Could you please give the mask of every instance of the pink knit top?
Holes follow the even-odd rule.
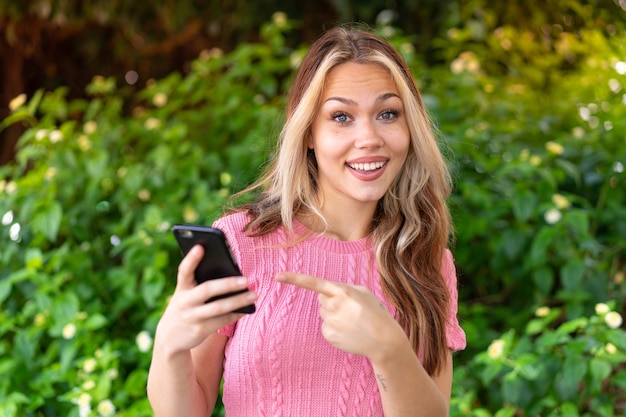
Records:
[[[261,237],[249,238],[241,231],[249,219],[245,213],[236,213],[220,219],[214,225],[225,232],[243,275],[248,277],[251,289],[257,291],[256,313],[244,317],[234,324],[221,329],[220,333],[229,336],[225,352],[223,398],[227,417],[271,416],[276,417],[383,416],[381,401],[372,367],[366,357],[347,353],[332,346],[322,336],[317,296],[314,292],[274,281],[274,276],[281,271],[296,271],[333,281],[367,286],[387,307],[393,315],[394,310],[383,295],[375,262],[373,249],[366,239],[355,241],[339,241],[315,234],[296,245],[290,245],[294,237],[282,229]],[[450,252],[446,251],[442,269],[452,297],[448,319],[447,336],[450,349],[454,351],[464,349],[466,342],[465,335],[457,320],[457,296],[455,267]],[[302,235],[310,232],[300,223],[294,222],[295,233]]]

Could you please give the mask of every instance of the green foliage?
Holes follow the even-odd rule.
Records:
[[[0,384],[0,416],[65,416],[108,415],[100,409],[113,404],[119,416],[150,416],[145,393],[151,338],[162,307],[173,289],[179,254],[169,229],[175,222],[210,223],[220,212],[227,196],[256,177],[280,123],[282,82],[291,71],[290,52],[283,47],[283,32],[290,25],[281,21],[264,27],[264,43],[244,45],[228,56],[217,50],[208,51],[195,61],[189,75],[174,74],[151,84],[137,95],[129,95],[111,80],[96,76],[87,88],[88,100],[67,100],[65,89],[39,93],[12,113],[10,122],[22,121],[31,125],[20,140],[16,165],[2,167],[0,210],[2,216],[0,270],[0,368],[4,377]]]
[[[228,55],[216,49],[203,52],[186,74],[175,73],[150,83],[138,94],[117,86],[115,80],[96,76],[87,88],[87,99],[67,99],[67,90],[41,91],[13,109],[0,128],[19,122],[29,127],[21,138],[15,164],[0,168],[0,239],[0,371],[0,416],[65,416],[106,415],[113,405],[120,416],[150,416],[145,390],[151,340],[158,318],[173,289],[175,272],[180,256],[169,230],[175,222],[212,223],[228,197],[254,179],[275,141],[282,121],[283,95],[294,64],[303,54],[286,46],[285,34],[293,25],[279,13],[263,28],[261,43],[241,45]],[[468,335],[469,349],[457,357],[452,415],[482,416],[569,415],[610,416],[620,412],[625,345],[623,329],[606,327],[606,312],[594,315],[596,304],[606,302],[615,313],[623,315],[626,218],[626,165],[625,38],[582,30],[540,62],[538,54],[547,54],[541,39],[486,25],[481,44],[454,31],[439,43],[451,53],[440,66],[426,67],[406,37],[393,37],[419,78],[425,101],[441,133],[441,143],[452,164],[456,185],[450,202],[457,231],[454,253],[459,274],[462,324]],[[509,69],[491,65],[490,57],[508,55]],[[536,307],[550,306],[547,315],[534,316]],[[515,47],[507,49],[502,36],[508,36]],[[576,50],[576,60],[567,62],[569,50]],[[392,27],[381,27],[382,33],[395,34]],[[604,393],[617,395],[617,406]],[[500,345],[502,356],[492,353]]]
[[[452,406],[454,415],[481,416],[530,416],[543,415],[551,417],[562,416],[582,417],[623,415],[626,410],[623,393],[626,388],[626,371],[622,366],[626,361],[626,332],[620,328],[622,317],[603,302],[596,306],[596,314],[562,322],[563,310],[544,307],[536,311],[537,317],[531,320],[520,334],[514,330],[507,331],[501,338],[492,341],[487,350],[475,356],[466,368],[455,375],[457,382]],[[488,410],[499,410],[493,414]]]

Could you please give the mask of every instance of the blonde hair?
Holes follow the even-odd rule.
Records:
[[[372,238],[376,249],[376,258],[385,294],[396,308],[398,321],[405,329],[415,351],[422,355],[425,369],[431,374],[436,374],[442,369],[448,350],[446,336],[446,328],[449,296],[446,284],[441,274],[441,268],[444,252],[452,232],[452,227],[446,201],[451,189],[449,172],[434,135],[432,125],[412,75],[401,55],[385,40],[366,30],[344,27],[337,27],[327,32],[311,46],[297,74],[289,94],[286,111],[287,117],[279,138],[277,155],[264,175],[254,184],[242,192],[260,191],[255,201],[241,208],[249,211],[253,218],[246,228],[246,232],[253,236],[263,235],[283,226],[291,229],[295,216],[300,213],[316,214],[324,223],[317,197],[317,168],[313,154],[308,150],[307,141],[311,134],[312,121],[319,107],[326,76],[331,69],[346,62],[380,65],[388,70],[397,85],[404,107],[411,138],[411,145],[402,172],[379,203],[371,225]]]

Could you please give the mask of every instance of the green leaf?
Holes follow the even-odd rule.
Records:
[[[626,392],[626,370],[621,370],[611,377],[611,382],[622,389],[622,390]]]
[[[103,327],[107,324],[108,320],[107,319],[104,315],[100,314],[91,314],[87,319],[84,324],[85,331],[86,330],[95,330],[99,329]]]
[[[560,271],[561,277],[561,281],[565,289],[568,290],[573,291],[580,288],[580,287],[585,270],[585,267],[583,261],[579,259],[572,259],[566,264],[562,267]]]
[[[504,401],[513,404],[519,404],[521,398],[524,391],[528,389],[525,383],[517,374],[513,373],[509,373],[504,379],[502,385],[502,392]]]
[[[515,216],[518,221],[523,223],[527,221],[534,214],[537,203],[537,197],[532,191],[525,190],[517,193],[513,199],[512,205],[513,211]]]
[[[586,317],[581,317],[564,323],[556,329],[556,333],[563,335],[564,334],[570,334],[575,332],[588,326],[589,321]]]
[[[528,322],[528,323],[525,330],[526,334],[532,335],[537,334],[543,331],[545,327],[545,321],[541,319],[533,319]]]
[[[526,243],[526,238],[521,232],[513,230],[506,230],[502,236],[503,246],[504,252],[508,258],[512,260],[516,258],[519,254]]]
[[[60,363],[61,371],[65,373],[72,367],[72,364],[77,355],[78,350],[76,344],[72,343],[67,343],[63,345],[60,351]]]
[[[41,232],[50,242],[56,242],[62,218],[63,211],[61,205],[54,200],[46,210],[35,215],[32,222],[32,226],[35,232]]]
[[[7,117],[0,121],[0,132],[10,126],[17,123],[23,123],[33,125],[36,123],[36,118],[31,115],[26,108],[21,108],[10,114]]]
[[[124,384],[124,388],[125,392],[131,395],[135,395],[139,397],[144,394],[147,381],[147,371],[143,369],[136,369],[129,375]]]
[[[578,408],[574,403],[570,402],[566,402],[561,405],[561,413],[562,417],[579,417]]]
[[[18,358],[28,367],[34,365],[33,361],[36,348],[36,340],[34,340],[28,335],[26,330],[19,330],[15,336],[14,343],[14,355]]]
[[[4,303],[4,301],[8,298],[11,293],[12,289],[12,284],[11,280],[7,279],[3,279],[1,280],[0,281],[0,304]]]
[[[541,266],[545,265],[547,257],[547,251],[549,246],[554,238],[555,233],[555,228],[551,227],[543,227],[537,234],[533,240],[529,256],[530,266]]]
[[[554,274],[551,268],[545,266],[540,268],[533,271],[532,275],[533,281],[536,287],[540,290],[542,294],[546,296],[550,294],[553,288],[554,284]]]
[[[515,416],[515,408],[511,407],[507,407],[499,410],[495,413],[494,417],[511,417]]]
[[[516,361],[516,367],[519,371],[519,375],[528,380],[535,380],[543,374],[543,367],[540,362],[536,355],[528,353],[520,356]]]
[[[38,248],[28,248],[25,254],[25,263],[26,269],[35,271],[39,269],[43,266],[43,256],[42,251]]]
[[[588,235],[589,225],[589,214],[581,210],[567,212],[564,217],[563,222],[574,230],[579,237]]]
[[[597,358],[593,358],[590,362],[590,367],[591,381],[589,389],[593,392],[598,393],[602,392],[602,383],[611,373],[612,369],[611,365],[608,361],[601,359]]]
[[[555,387],[561,399],[566,401],[573,400],[578,394],[580,385],[587,370],[587,362],[583,360],[578,356],[568,356],[563,363],[563,369],[556,378]]]

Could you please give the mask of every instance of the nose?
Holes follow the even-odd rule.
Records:
[[[375,123],[371,121],[367,120],[368,121],[362,121],[358,127],[357,131],[355,133],[355,147],[360,149],[367,148],[376,148],[380,147],[384,144],[384,140]]]

